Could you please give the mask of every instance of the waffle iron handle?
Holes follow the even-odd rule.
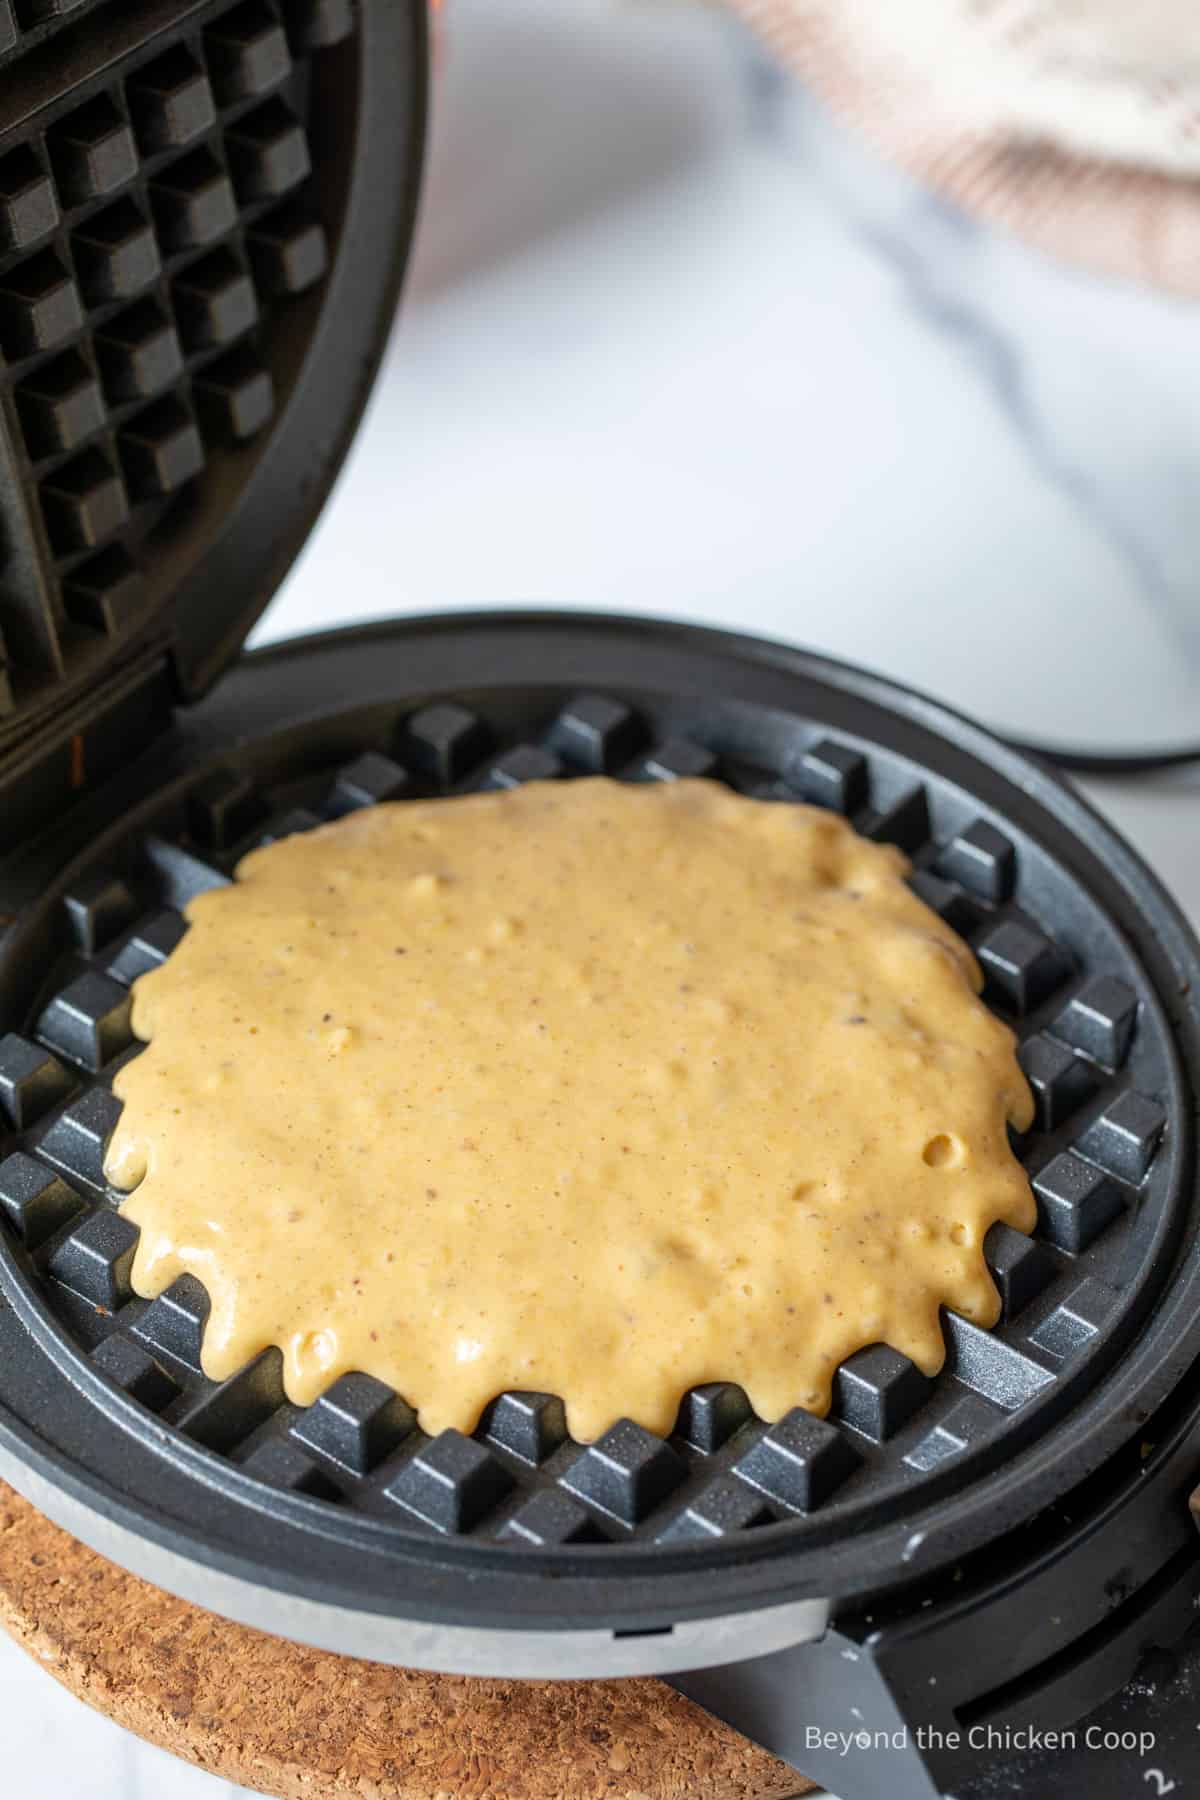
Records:
[[[670,1677],[672,1687],[844,1800],[941,1800],[943,1790],[934,1780],[919,1742],[881,1668],[863,1645],[831,1626],[819,1640],[725,1667],[702,1669]]]
[[[737,1664],[671,1676],[671,1686],[844,1800],[1083,1800],[1185,1799],[1200,1787],[1200,1556],[1190,1570],[1178,1555],[1172,1559],[1137,1632],[1144,1649],[1132,1678],[1105,1703],[1060,1728],[1022,1729],[1022,1721],[972,1725],[947,1707],[936,1724],[917,1721],[911,1701],[894,1688],[866,1642],[831,1626],[822,1639]],[[936,1703],[924,1715],[938,1717]]]

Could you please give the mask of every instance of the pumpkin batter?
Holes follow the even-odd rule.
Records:
[[[944,1360],[938,1305],[991,1325],[999,1313],[981,1242],[996,1219],[1029,1230],[1036,1206],[1005,1129],[1029,1126],[1033,1107],[1008,1031],[978,1000],[979,971],[966,945],[904,887],[905,858],[817,808],[750,800],[704,780],[634,786],[593,778],[444,800],[380,804],[246,856],[234,884],[194,898],[180,948],[134,988],[134,1028],[151,1046],[116,1077],[124,1107],[106,1165],[141,1233],[132,1277],[137,1292],[154,1296],[185,1270],[200,1278],[213,1302],[202,1349],[206,1373],[224,1379],[266,1345],[282,1347],[288,1396],[307,1405],[342,1371],[368,1370],[405,1395],[426,1431],[473,1428],[485,1403],[506,1388],[561,1394],[574,1436],[589,1440],[623,1415],[666,1433],[687,1388],[715,1378],[739,1382],[768,1421],[797,1405],[825,1412],[837,1363],[863,1345],[886,1340],[932,1374]]]

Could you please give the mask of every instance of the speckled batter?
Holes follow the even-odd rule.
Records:
[[[247,856],[233,885],[193,899],[181,947],[135,986],[134,1028],[151,1045],[116,1078],[124,1106],[106,1165],[141,1233],[133,1274],[136,1291],[152,1296],[189,1270],[213,1300],[202,1351],[206,1373],[223,1379],[266,1345],[282,1346],[289,1397],[308,1404],[342,1371],[366,1369],[404,1394],[428,1431],[473,1427],[488,1400],[510,1387],[563,1395],[574,1435],[591,1439],[622,1415],[667,1432],[687,1388],[715,1378],[739,1382],[767,1420],[798,1404],[824,1412],[836,1364],[864,1344],[886,1340],[932,1374],[943,1360],[939,1304],[990,1325],[999,1313],[981,1242],[996,1219],[1029,1230],[1036,1207],[1005,1130],[1029,1125],[1033,1106],[1007,1029],[978,1000],[979,972],[966,946],[904,887],[905,859],[816,808],[752,801],[703,780],[635,786],[590,778],[446,800],[378,805]]]

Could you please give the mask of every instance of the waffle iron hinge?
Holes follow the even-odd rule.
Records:
[[[105,682],[102,691],[86,694],[80,703],[41,731],[34,732],[0,755],[0,860],[50,824],[58,823],[66,809],[137,758],[172,722],[176,698],[169,665],[159,645],[152,645]]]

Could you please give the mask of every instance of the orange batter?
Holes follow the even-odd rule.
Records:
[[[588,1440],[624,1414],[665,1433],[687,1388],[713,1378],[738,1381],[767,1420],[798,1404],[824,1412],[836,1364],[864,1344],[886,1340],[932,1374],[943,1360],[939,1305],[991,1325],[999,1310],[981,1246],[992,1221],[1031,1228],[1035,1203],[1005,1130],[1029,1125],[1033,1108],[1009,1032],[978,1000],[979,972],[965,944],[904,887],[905,859],[816,808],[748,800],[705,780],[633,786],[592,778],[453,799],[378,805],[248,855],[234,884],[196,897],[181,947],[135,985],[133,1026],[151,1045],[116,1078],[124,1107],[106,1165],[141,1233],[132,1280],[148,1296],[189,1270],[213,1300],[202,1353],[207,1374],[225,1378],[266,1345],[282,1346],[288,1395],[308,1404],[342,1371],[366,1369],[406,1396],[426,1430],[471,1429],[490,1398],[510,1387],[561,1394],[574,1435]]]

